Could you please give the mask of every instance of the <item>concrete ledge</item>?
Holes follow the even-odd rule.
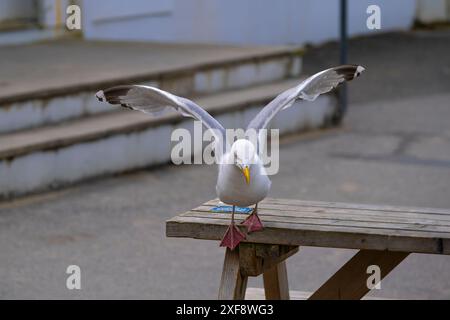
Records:
[[[12,132],[18,130],[52,124],[67,120],[100,113],[110,111],[107,106],[99,106],[96,102],[94,95],[97,90],[116,85],[128,83],[137,83],[156,86],[180,95],[189,96],[199,96],[229,90],[233,90],[281,80],[300,75],[302,50],[297,49],[280,48],[258,52],[244,53],[226,58],[206,61],[202,63],[197,62],[175,67],[165,66],[151,72],[137,73],[115,77],[110,77],[106,80],[91,80],[87,79],[77,84],[69,83],[37,90],[31,89],[27,92],[4,94],[0,95],[0,133]]]
[[[170,139],[173,129],[182,127],[192,131],[193,127],[192,119],[182,117],[177,114],[171,114],[157,118],[152,118],[141,113],[129,111],[118,111],[112,113],[76,120],[66,124],[34,129],[0,136],[0,197],[8,197],[72,183],[89,178],[170,162],[171,143]],[[250,120],[263,106],[282,91],[297,84],[300,80],[292,80],[214,95],[196,100],[227,128],[244,128]],[[292,107],[280,113],[272,122],[272,126],[280,129],[280,135],[289,132],[321,127],[327,125],[337,106],[335,95],[323,95],[314,102],[298,102]]]
[[[104,103],[100,103],[95,99],[95,105],[102,108],[107,107],[111,112],[72,121],[56,125],[27,130],[8,134],[0,135],[0,159],[11,159],[38,150],[46,150],[64,147],[72,144],[99,139],[120,133],[129,133],[166,124],[175,125],[187,119],[175,113],[171,113],[158,117],[145,116],[141,113],[122,110]],[[261,86],[217,94],[211,96],[195,99],[196,102],[214,116],[247,109],[251,107],[260,108],[281,92],[301,82],[303,78],[299,78]],[[316,127],[321,121],[321,109],[316,108],[311,115],[303,115],[303,120],[310,123],[312,127]],[[283,123],[277,123],[277,116],[271,124],[275,127],[280,128],[287,127],[290,119],[284,119]],[[246,122],[233,124],[229,127],[245,127]],[[279,115],[291,112],[296,108],[291,108]],[[315,119],[313,115],[320,117]],[[304,102],[305,107],[308,102]],[[306,110],[304,106],[301,110]]]

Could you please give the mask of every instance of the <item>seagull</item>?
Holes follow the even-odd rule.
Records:
[[[266,142],[259,138],[256,146],[247,137],[234,141],[227,151],[222,153],[218,152],[218,175],[216,187],[217,196],[222,202],[232,206],[231,222],[222,239],[220,245],[232,250],[247,236],[237,228],[234,218],[236,207],[246,207],[254,205],[252,212],[241,224],[246,227],[248,234],[263,229],[263,225],[258,215],[258,203],[266,197],[271,187],[271,182],[257,152]],[[184,98],[154,87],[141,85],[122,85],[98,91],[96,95],[99,101],[103,101],[129,109],[136,110],[152,115],[157,115],[169,110],[174,110],[184,116],[193,118],[201,122],[206,128],[211,130],[215,142],[221,146],[227,146],[225,142],[225,129],[219,122],[201,107],[189,99]],[[267,129],[270,122],[278,112],[290,107],[299,99],[313,101],[320,95],[329,92],[343,82],[352,80],[360,75],[366,69],[359,65],[340,65],[319,72],[309,77],[294,87],[286,90],[265,106],[248,124],[247,130],[255,130],[258,135],[263,129]]]

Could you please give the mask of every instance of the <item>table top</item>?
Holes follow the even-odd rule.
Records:
[[[444,209],[355,204],[267,198],[258,204],[258,213],[265,227],[262,231],[252,233],[247,235],[246,242],[257,243],[359,249],[383,250],[440,254],[450,254],[450,210]],[[166,236],[171,237],[181,237],[210,240],[220,240],[230,222],[231,213],[227,212],[223,213],[213,212],[211,209],[219,205],[219,199],[213,199],[196,208],[168,220],[166,224]],[[244,214],[235,214],[236,222],[240,223],[248,215]]]

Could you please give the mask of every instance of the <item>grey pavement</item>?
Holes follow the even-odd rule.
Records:
[[[222,266],[224,249],[218,247],[218,242],[165,238],[165,220],[215,197],[216,167],[192,165],[188,166],[164,166],[108,178],[94,180],[61,190],[0,203],[0,299],[29,298],[75,298],[212,299],[216,297]],[[284,137],[280,152],[280,172],[274,177],[270,196],[299,199],[450,208],[450,92],[449,33],[385,35],[351,41],[351,60],[367,65],[367,73],[349,86],[351,104],[342,128]],[[450,256],[412,254],[382,282],[382,289],[371,294],[389,298],[450,298]],[[356,251],[306,247],[287,261],[291,290],[314,291]],[[336,44],[330,44],[310,51],[305,60],[305,67],[318,70],[325,65],[334,64]],[[69,264],[79,264],[82,274],[82,290],[68,291],[65,286],[66,269]],[[262,280],[258,278],[250,280],[249,286],[262,286]],[[390,46],[389,56],[379,50]],[[421,76],[414,75],[419,69]],[[438,58],[432,59],[431,52]]]
[[[382,100],[408,98],[412,96],[427,95],[433,93],[448,92],[450,88],[450,29],[430,32],[426,31],[404,32],[379,34],[371,37],[362,37],[349,40],[348,53],[348,63],[361,64],[367,68],[364,77],[351,84],[349,99],[351,103],[365,103],[372,100]],[[304,70],[308,75],[320,70],[339,63],[339,44],[332,42],[309,50],[304,61]]]

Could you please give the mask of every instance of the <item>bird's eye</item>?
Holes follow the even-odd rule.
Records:
[[[240,158],[236,155],[238,154],[234,154],[234,162],[237,163],[241,162]]]

